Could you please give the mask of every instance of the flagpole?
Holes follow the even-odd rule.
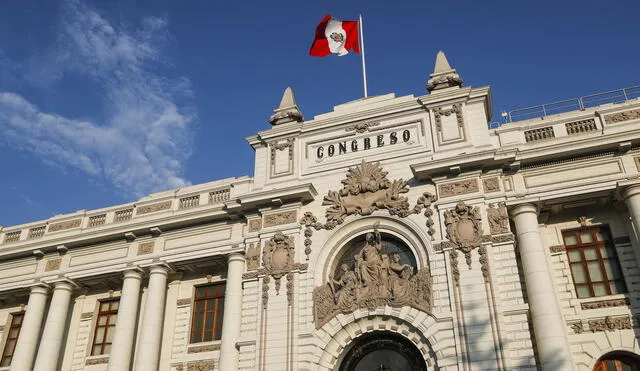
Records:
[[[365,55],[364,38],[363,33],[362,16],[363,15],[359,14],[359,21],[360,47],[362,62],[363,81],[364,91],[364,96],[366,99],[368,95],[367,90],[366,68],[365,59]]]

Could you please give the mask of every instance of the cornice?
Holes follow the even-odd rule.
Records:
[[[263,191],[258,190],[251,193],[239,196],[232,200],[225,202],[226,208],[230,213],[245,213],[255,211],[262,207],[270,205],[281,206],[279,205],[295,202],[308,202],[313,200],[318,193],[312,183],[305,183],[298,185],[287,186],[280,188],[268,189]]]

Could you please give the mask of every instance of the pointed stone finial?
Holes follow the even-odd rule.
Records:
[[[430,76],[427,85],[427,90],[430,92],[441,89],[453,87],[458,87],[462,86],[463,81],[457,73],[455,69],[451,68],[447,59],[443,51],[438,51],[435,64],[434,71]]]
[[[296,103],[295,97],[291,88],[292,87],[287,87],[285,90],[279,106],[278,108],[274,110],[274,114],[270,117],[269,121],[272,125],[276,125],[294,121],[299,122],[303,121],[303,117]]]

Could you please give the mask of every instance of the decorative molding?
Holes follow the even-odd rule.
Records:
[[[285,211],[277,213],[264,215],[264,221],[263,225],[265,229],[266,228],[285,224],[294,223],[297,221],[297,210],[291,210],[289,211]]]
[[[501,234],[510,232],[509,219],[508,212],[506,206],[504,202],[496,204],[490,204],[487,210],[487,218],[489,223],[490,231],[491,235]]]
[[[489,279],[490,275],[489,269],[489,265],[487,253],[487,247],[483,245],[478,250],[479,257],[479,261],[481,265],[481,271],[486,282]]]
[[[542,140],[551,139],[555,138],[555,134],[552,126],[548,126],[550,127],[546,127],[535,129],[524,131],[524,135],[527,143]]]
[[[178,307],[179,306],[190,306],[191,304],[191,298],[180,298],[182,299],[178,299],[176,303]]]
[[[441,107],[437,107],[433,109],[436,127],[437,127],[438,131],[442,131],[441,122],[441,116],[449,116],[455,113],[457,122],[459,127],[461,127],[464,125],[464,121],[462,111],[462,104],[458,103],[452,105],[452,108],[448,109],[442,109]]]
[[[610,316],[600,319],[589,320],[588,322],[591,332],[602,331],[611,331],[627,329],[632,329],[631,317],[627,315],[623,316],[619,316],[615,317]]]
[[[494,243],[502,243],[511,242],[515,241],[515,237],[512,233],[508,233],[508,234],[493,236],[491,236],[491,242]]]
[[[479,208],[467,205],[463,201],[459,201],[454,209],[450,210],[444,212],[444,223],[446,227],[447,239],[458,246],[457,247],[467,255],[475,248],[480,246],[482,239],[482,223]],[[470,262],[468,256],[466,261]]]
[[[249,224],[249,233],[257,232],[261,230],[262,228],[262,220],[260,219],[252,219],[254,220],[250,220],[248,224]]]
[[[251,243],[247,249],[245,255],[246,260],[247,270],[257,270],[260,266],[260,245],[258,244]]]
[[[93,318],[95,313],[93,312],[83,312],[85,313],[81,313],[81,320],[88,320]]]
[[[614,244],[630,244],[631,242],[630,237],[628,236],[621,236],[617,237],[614,237],[613,240]]]
[[[360,122],[345,128],[345,132],[349,132],[354,131],[359,134],[366,132],[371,131],[371,128],[379,125],[381,123],[377,122]]]
[[[210,352],[220,350],[220,343],[216,343],[216,344],[203,345],[197,346],[189,346],[187,352],[188,354],[197,353]]]
[[[460,273],[458,263],[458,258],[459,254],[458,254],[457,250],[453,249],[451,250],[450,251],[450,261],[452,269],[452,273],[454,280],[455,285],[459,287],[460,279]]]
[[[632,120],[640,118],[640,110],[630,110],[609,115],[605,116],[605,124],[611,124]]]
[[[630,303],[628,298],[623,298],[621,299],[603,300],[591,302],[581,303],[581,307],[583,310],[596,309],[608,308],[612,307],[625,306]]]
[[[175,366],[176,371],[215,371],[215,361],[212,359],[205,360],[190,361],[186,363],[186,369],[184,364]]]
[[[262,309],[266,311],[268,303],[269,295],[269,289],[270,277],[266,275],[263,279],[262,286]]]
[[[573,122],[566,123],[565,126],[568,135],[578,134],[598,130],[594,118],[587,119]]]
[[[172,200],[162,202],[148,205],[140,206],[136,207],[136,215],[140,215],[145,214],[162,211],[165,210],[170,209],[172,205]]]
[[[247,272],[243,273],[243,280],[257,279],[259,276],[260,271],[253,271],[251,272]]]
[[[105,357],[94,358],[90,358],[86,359],[85,364],[85,365],[89,366],[90,365],[107,364],[109,360],[109,356],[103,356]]]
[[[304,235],[305,237],[304,244],[305,248],[304,252],[306,256],[306,260],[309,261],[309,256],[313,250],[311,250],[312,242],[311,238],[313,235],[313,230],[312,226],[317,225],[317,218],[310,212],[305,212],[303,216],[300,221],[300,224],[305,227]]]
[[[483,187],[485,193],[489,193],[498,192],[500,191],[500,178],[498,177],[493,177],[489,178],[486,178],[482,179]]]
[[[48,259],[45,265],[45,271],[50,271],[59,270],[61,265],[62,260],[61,258],[58,258],[54,259]]]
[[[81,225],[82,219],[73,219],[75,220],[70,220],[62,222],[57,223],[53,223],[48,226],[48,232],[54,232],[80,227]]]
[[[382,242],[380,233],[374,225],[374,231],[367,233],[365,243],[354,257],[355,263],[352,267],[345,263],[340,266],[340,277],[332,277],[326,284],[313,288],[313,310],[316,328],[320,328],[332,318],[340,313],[344,314],[351,313],[360,308],[365,308],[371,311],[383,306],[398,307],[409,306],[424,312],[430,312],[432,306],[431,277],[428,267],[417,271],[415,267],[409,264],[402,264],[399,252],[382,253]]]
[[[288,138],[283,142],[273,141],[269,143],[270,151],[270,177],[278,176],[289,175],[293,173],[293,167],[294,145],[295,138]],[[284,149],[288,149],[288,160],[289,162],[287,170],[282,172],[276,172],[276,152],[286,150]]]
[[[293,304],[294,281],[294,275],[292,272],[288,272],[286,276],[287,280],[287,301],[289,306],[292,306]]]
[[[560,253],[566,251],[566,249],[565,245],[554,245],[549,247],[551,253]]]
[[[155,243],[153,241],[151,242],[146,242],[138,244],[137,253],[138,256],[148,254],[150,254],[154,252],[154,247]]]
[[[476,179],[471,179],[467,180],[459,181],[448,183],[438,185],[438,192],[441,198],[454,196],[464,194],[479,192],[478,183]]]

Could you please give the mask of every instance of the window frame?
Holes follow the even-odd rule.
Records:
[[[583,227],[561,231],[561,236],[565,248],[565,252],[577,299],[585,299],[615,295],[628,293],[628,286],[625,280],[620,261],[618,252],[613,241],[610,229],[607,225],[595,225],[593,226]],[[589,270],[589,263],[598,262],[599,272],[603,279],[596,281],[592,280],[591,274]],[[575,264],[581,266],[585,275],[585,281],[577,283],[572,268]],[[607,262],[611,265],[615,265],[619,273],[619,279],[610,278],[605,265]],[[593,285],[603,284],[607,293],[597,295]],[[584,250],[589,248],[593,248],[597,257],[588,260]],[[615,256],[607,256],[603,257],[601,250],[611,248],[615,252]],[[586,232],[590,232],[591,238],[591,242],[587,242],[583,243],[581,236]],[[578,251],[580,259],[576,261],[571,261],[570,252]],[[566,242],[566,236],[574,236],[577,244],[569,245]],[[588,296],[580,296],[579,291],[579,287],[586,287],[588,290]],[[612,292],[611,285],[615,285],[622,284],[622,289],[617,292]],[[598,241],[597,234],[598,232],[608,237]]]
[[[23,310],[22,312],[10,313],[11,319],[9,324],[6,328],[6,334],[4,343],[2,345],[2,354],[0,357],[0,367],[7,367],[11,366],[12,361],[15,354],[15,350],[21,331],[24,320],[25,313]],[[7,355],[7,347],[10,341],[15,340],[12,347],[11,351],[11,355]],[[15,328],[19,329],[15,337],[16,338],[11,338],[11,331]],[[15,324],[15,319],[19,316],[21,319],[19,324]],[[8,365],[3,365],[7,358],[10,358]]]
[[[189,333],[188,344],[190,345],[217,341],[221,340],[224,315],[224,311],[226,287],[226,281],[220,281],[194,286],[191,313],[191,323],[189,329]],[[194,338],[195,330],[197,323],[197,312],[199,302],[204,302],[204,310],[201,323],[201,328],[198,341]],[[198,290],[203,289],[216,287],[217,286],[221,286],[221,296],[210,296],[205,292],[204,296],[198,296]],[[207,320],[206,313],[212,313],[213,317],[211,321],[212,325],[211,329],[207,330],[206,327]],[[211,312],[207,310],[207,300],[214,300],[214,308]],[[210,331],[211,335],[211,340],[205,340],[205,333]],[[218,311],[218,307],[221,303],[222,305],[220,316],[217,315]],[[219,332],[219,336],[215,335]]]
[[[117,322],[117,318],[120,306],[120,297],[112,298],[102,299],[97,301],[97,310],[95,316],[95,322],[91,341],[89,345],[89,350],[88,357],[94,357],[107,355],[110,353],[104,351],[105,345],[113,345],[110,343],[106,342],[110,331],[115,331],[115,327]],[[105,328],[102,338],[100,343],[97,343],[97,336],[99,328]],[[104,304],[109,302],[109,308],[106,312],[101,310],[102,304]],[[107,316],[105,325],[100,325],[100,316]],[[116,314],[116,323],[110,323],[110,316]],[[94,349],[96,346],[100,346],[100,352],[94,354]],[[113,310],[111,304],[117,302],[118,304],[117,309]]]

